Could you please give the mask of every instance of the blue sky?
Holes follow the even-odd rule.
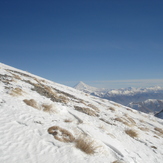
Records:
[[[97,0],[22,0],[0,0],[0,62],[24,70],[65,85],[71,86],[75,85],[78,81],[82,81],[93,86],[111,88],[118,88],[132,86],[143,86],[159,85],[163,86],[163,0],[157,0]]]

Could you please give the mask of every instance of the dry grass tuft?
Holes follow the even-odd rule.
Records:
[[[126,110],[133,112],[133,110],[129,108],[126,107]]]
[[[138,135],[136,131],[131,129],[127,129],[126,131],[125,129],[125,133],[129,135],[130,137],[134,138],[138,137]]]
[[[158,148],[154,146],[150,146],[152,147],[151,148],[156,149]]]
[[[146,123],[144,120],[140,119],[139,121],[142,123]]]
[[[128,116],[126,116],[127,120],[129,120],[132,125],[136,125],[136,122],[133,120],[134,119]]]
[[[125,125],[130,127],[131,125],[132,127],[131,123],[129,123],[124,119],[118,117],[113,120],[123,123]]]
[[[59,141],[69,143],[67,142],[72,142],[76,139],[74,137],[69,131],[58,126],[53,126],[48,129],[48,133],[53,135],[55,139],[57,139]]]
[[[115,110],[116,109],[112,107],[108,107],[110,108],[107,108],[107,110],[110,110],[114,112]]]
[[[160,133],[161,136],[163,134],[163,130],[160,128],[156,127],[155,126],[154,130]]]
[[[12,72],[13,77],[18,80],[22,80],[20,76],[13,73]]]
[[[22,89],[17,87],[17,88],[12,89],[11,93],[10,94],[10,95],[15,96],[21,96],[23,92]]]
[[[62,95],[61,95],[57,98],[60,99],[61,102],[67,104],[69,100],[68,99],[68,98]]]
[[[117,160],[113,162],[111,163],[124,163],[124,162]]]
[[[26,104],[37,109],[38,109],[37,102],[33,99],[29,99],[31,100],[24,99],[26,100],[23,100]]]
[[[158,139],[160,138],[156,136],[156,135],[152,136]]]
[[[91,108],[86,108],[77,106],[73,106],[75,107],[75,110],[79,111],[91,116],[99,116],[98,113],[93,110],[89,109]]]
[[[89,138],[89,137],[84,135],[80,135],[78,139],[75,140],[75,144],[76,148],[77,148],[86,153],[87,154],[93,154],[97,151],[95,150],[101,146],[99,146],[95,145],[95,142]]]
[[[37,83],[41,83],[41,79],[40,81],[39,79],[34,77],[34,79]]]
[[[51,104],[42,104],[41,107],[42,105],[43,111],[50,113],[52,113],[57,112],[53,109],[53,105]]]
[[[103,118],[99,118],[100,120],[110,125],[114,125],[108,121],[107,120]]]
[[[122,105],[115,103],[113,105],[118,107],[122,107],[120,106]]]
[[[88,106],[97,112],[100,112],[100,110],[95,106],[91,104],[88,105]]]
[[[149,128],[145,127],[138,127],[140,130],[145,131],[149,131]]]
[[[65,119],[64,122],[69,123],[70,123],[74,120],[70,119]]]
[[[53,102],[58,102],[67,104],[66,103],[68,102],[68,98],[66,97],[60,92],[56,90],[55,89],[45,85],[41,84],[41,83],[36,84],[29,81],[25,81],[28,83],[34,86],[35,87],[31,89],[34,91],[35,91],[41,95],[51,99]],[[40,81],[36,79],[38,83],[39,82],[41,82]]]

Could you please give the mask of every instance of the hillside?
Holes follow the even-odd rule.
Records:
[[[153,116],[133,110],[131,108],[106,100],[95,97],[69,87],[62,85],[53,82],[29,73],[0,63],[0,134],[0,162],[5,163],[46,163],[44,162],[52,163],[56,162],[63,163],[148,163],[160,163],[163,159],[163,120],[157,118]]]

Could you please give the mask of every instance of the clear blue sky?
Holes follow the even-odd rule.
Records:
[[[150,85],[154,84],[158,85],[158,79],[163,79],[163,0],[45,0],[0,0],[0,62],[35,74],[54,81],[60,83],[71,86],[75,85],[77,81],[82,81],[93,86],[113,88],[132,86],[136,82],[140,86]],[[163,80],[159,80],[160,84],[163,84]],[[145,84],[143,85],[141,81],[145,81]]]

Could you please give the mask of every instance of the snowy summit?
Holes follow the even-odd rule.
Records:
[[[0,162],[3,163],[58,163],[130,163],[161,163],[163,159],[163,120],[147,114],[137,111],[114,102],[98,98],[72,88],[62,85],[53,82],[29,73],[0,63],[0,141]]]
[[[88,85],[81,81],[73,87],[75,88],[75,89],[86,92],[87,93],[91,93],[95,91],[98,91],[99,89]]]

